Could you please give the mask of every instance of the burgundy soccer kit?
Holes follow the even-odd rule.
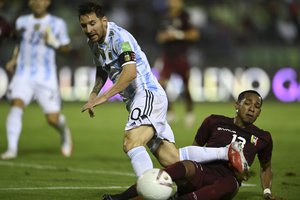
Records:
[[[271,160],[273,144],[270,133],[259,128],[252,124],[244,128],[234,125],[234,119],[218,115],[212,115],[206,118],[196,133],[195,140],[199,146],[214,147],[224,147],[234,141],[241,141],[244,145],[243,153],[250,167],[254,160],[256,153],[261,164]],[[229,161],[215,161],[215,162],[200,164],[202,163],[194,163],[196,167],[196,175],[188,182],[183,185],[179,185],[178,190],[179,195],[184,195],[181,197],[187,197],[187,199],[195,199],[199,200],[206,199],[225,199],[233,197],[238,190],[240,183],[235,175],[234,171],[229,165]]]

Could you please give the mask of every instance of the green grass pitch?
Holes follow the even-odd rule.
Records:
[[[0,161],[0,200],[30,200],[34,199],[43,200],[100,200],[103,193],[115,193],[120,192],[135,181],[132,168],[129,160],[122,150],[122,141],[123,129],[128,116],[123,103],[115,102],[110,102],[96,108],[96,118],[90,119],[87,113],[81,113],[80,110],[83,103],[64,103],[63,112],[66,116],[73,135],[74,149],[72,158],[63,158],[60,153],[60,142],[58,134],[48,126],[40,108],[35,104],[31,104],[25,111],[23,118],[23,129],[19,144],[19,154],[17,159],[10,161]],[[300,198],[300,157],[299,153],[300,149],[300,115],[299,103],[284,104],[279,102],[265,101],[261,115],[255,124],[272,133],[274,144],[273,158],[272,162],[274,175],[272,192],[277,196],[290,200],[296,200]],[[184,107],[179,101],[176,105],[176,111],[179,116],[178,122],[172,125],[178,146],[183,146],[191,144],[194,134],[204,117],[210,114],[221,114],[229,116],[234,116],[233,103],[196,103],[197,123],[191,128],[186,128],[183,123]],[[240,190],[235,200],[251,200],[262,199],[262,194],[259,177],[259,168],[257,160],[251,168],[253,175]],[[0,105],[0,152],[4,152],[7,146],[5,128],[6,117],[9,110],[8,102],[1,100]],[[155,167],[159,167],[158,163],[154,161]]]

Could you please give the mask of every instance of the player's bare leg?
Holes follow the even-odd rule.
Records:
[[[142,125],[140,126],[132,129],[125,132],[124,137],[123,148],[124,152],[128,155],[131,160],[132,165],[136,175],[139,176],[144,172],[148,170],[153,168],[153,164],[150,156],[147,151],[145,147],[147,143],[153,136],[155,132],[154,128],[152,126],[148,125]]]

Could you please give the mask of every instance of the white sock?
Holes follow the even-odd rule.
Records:
[[[153,164],[151,159],[149,155],[144,146],[138,146],[128,151],[127,154],[130,157],[132,166],[137,177],[138,177],[144,172],[148,170],[153,168]]]
[[[62,114],[59,115],[59,120],[57,125],[55,126],[58,131],[59,131],[60,135],[63,135],[64,132],[67,127],[66,125],[66,121],[64,115]]]
[[[17,152],[18,148],[18,143],[20,136],[22,128],[22,123],[23,109],[19,107],[15,106],[11,107],[10,111],[7,117],[6,126],[7,135],[8,149],[9,150],[16,152]]]
[[[213,148],[204,147],[196,146],[188,146],[186,147],[180,148],[179,151],[180,160],[192,160],[194,161],[203,163],[212,161],[217,160],[228,160],[228,149],[227,147]]]

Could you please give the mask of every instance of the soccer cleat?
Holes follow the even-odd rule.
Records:
[[[10,150],[8,150],[2,154],[1,157],[2,160],[9,160],[14,159],[18,156],[17,155],[16,151]]]
[[[70,130],[67,127],[61,137],[61,152],[64,157],[70,157],[72,153],[73,146],[72,141]]]
[[[235,168],[239,173],[243,173],[249,170],[249,167],[247,162],[244,156],[243,151],[242,143],[240,142],[234,142],[230,144],[228,148],[228,158],[233,168]]]

